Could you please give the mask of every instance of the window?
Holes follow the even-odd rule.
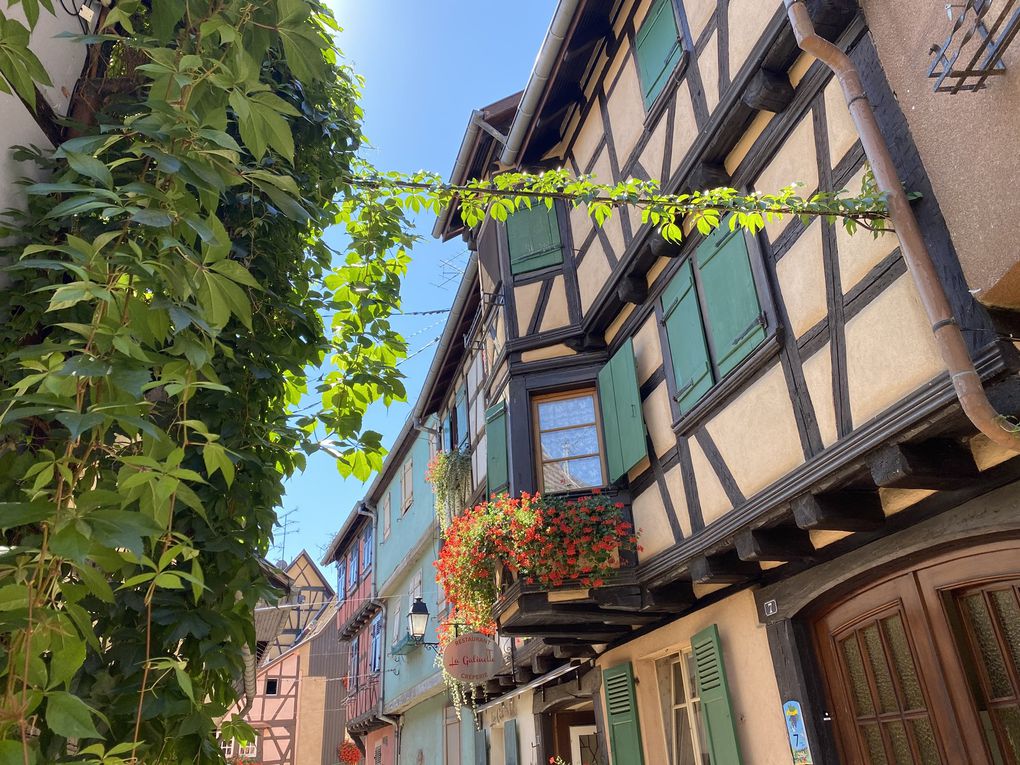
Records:
[[[662,320],[672,363],[673,396],[682,415],[687,412],[718,382],[740,364],[766,337],[766,318],[761,308],[751,264],[747,241],[742,231],[730,232],[725,220],[696,250],[667,285],[661,299]]]
[[[243,758],[258,757],[258,733],[256,732],[251,742],[247,744],[238,747],[238,755]]]
[[[360,635],[356,635],[352,640],[350,646],[350,662],[348,675],[349,677],[349,688],[353,690],[357,688],[360,666]]]
[[[227,739],[220,738],[220,742],[219,745],[225,758],[230,758],[234,756],[236,747],[235,741],[233,738]]]
[[[539,476],[539,490],[548,493],[562,492],[603,486],[605,482],[602,453],[602,446],[596,409],[596,397],[593,389],[536,398],[533,402],[538,444]]]
[[[336,562],[337,570],[337,593],[338,603],[342,603],[345,599],[347,582],[346,581],[347,572],[346,559],[341,559]]]
[[[390,533],[391,527],[392,505],[392,497],[391,492],[387,490],[382,500],[383,540],[387,539]]]
[[[470,444],[467,390],[466,386],[462,386],[457,392],[455,407],[455,425],[457,444],[458,449],[466,449]]]
[[[444,450],[451,450],[453,442],[452,410],[444,417],[442,424],[442,441],[441,448]]]
[[[370,663],[370,672],[375,673],[381,672],[382,666],[382,614],[377,614],[374,618],[370,626],[371,651],[369,659]]]
[[[694,655],[690,648],[685,648],[680,653],[657,660],[656,667],[663,717],[663,723],[667,741],[667,750],[670,755],[670,765],[710,765],[709,753],[703,749],[702,743],[705,739],[700,699],[697,694]]]
[[[359,559],[357,545],[353,548],[348,555],[348,594],[353,594],[357,587],[359,576]]]
[[[397,594],[393,599],[389,614],[393,626],[392,631],[392,643],[397,643],[404,637],[407,630],[407,614],[409,607],[404,609],[403,596]]]
[[[652,106],[664,89],[681,58],[683,50],[672,0],[656,0],[635,36],[635,56],[646,110]]]
[[[506,224],[511,273],[516,275],[562,264],[562,247],[555,205],[551,210],[541,203],[529,208],[522,208],[508,218]]]
[[[401,509],[403,514],[410,508],[413,503],[413,456],[409,456],[403,465],[401,477]]]
[[[277,678],[267,678],[265,684],[265,696],[273,696],[278,695],[279,686],[279,682]]]
[[[372,567],[374,552],[374,537],[373,530],[370,526],[364,534],[362,546],[362,563],[361,567],[363,572],[368,572]]]

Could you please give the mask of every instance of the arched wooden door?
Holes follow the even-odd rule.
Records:
[[[1013,540],[946,554],[908,570],[885,577],[829,608],[814,621],[814,633],[831,705],[831,712],[843,761],[857,765],[959,765],[1020,765],[1020,542]]]

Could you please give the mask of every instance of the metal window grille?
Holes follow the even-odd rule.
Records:
[[[932,45],[933,60],[928,71],[928,76],[936,80],[934,91],[956,94],[962,91],[974,92],[986,88],[988,77],[1002,75],[1007,71],[1002,55],[1020,32],[1020,7],[1017,0],[1001,0],[997,13],[992,10],[993,0],[967,0],[959,4],[946,4],[946,10],[952,25],[950,33],[943,43]]]

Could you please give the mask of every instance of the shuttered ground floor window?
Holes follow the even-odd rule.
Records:
[[[656,668],[660,684],[658,690],[664,695],[662,712],[668,715],[666,730],[670,739],[668,749],[672,758],[669,765],[742,765],[742,758],[738,741],[719,632],[715,624],[692,636],[690,650],[658,662]],[[613,762],[628,765],[645,765],[640,713],[636,700],[633,664],[626,662],[604,669],[603,674],[606,725]]]

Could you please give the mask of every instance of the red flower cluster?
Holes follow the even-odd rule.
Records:
[[[551,588],[574,582],[585,587],[599,587],[620,564],[620,552],[637,550],[637,541],[632,524],[623,519],[624,505],[598,493],[574,499],[524,494],[518,499],[501,494],[463,513],[452,521],[436,564],[438,579],[451,605],[449,623],[468,624],[472,629],[493,630],[491,610],[497,596],[497,573],[507,568],[526,583]],[[441,626],[440,641],[445,644],[444,631]]]
[[[361,753],[357,746],[351,741],[346,741],[337,747],[338,760],[346,765],[355,765],[361,761],[362,757]]]

